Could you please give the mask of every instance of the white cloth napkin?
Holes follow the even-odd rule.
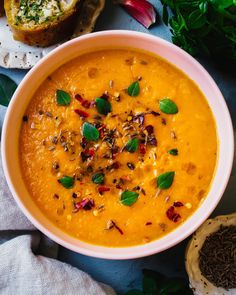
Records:
[[[5,180],[2,169],[1,158],[0,159],[0,295],[75,295],[115,295],[115,292],[109,287],[93,280],[90,276],[74,267],[56,260],[58,249],[58,245],[53,242],[44,236],[38,231],[34,227],[21,212],[10,193]]]

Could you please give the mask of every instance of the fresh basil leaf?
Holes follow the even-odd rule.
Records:
[[[107,115],[110,111],[111,113],[111,106],[110,102],[106,99],[100,98],[96,98],[96,105],[97,109],[100,114]]]
[[[131,290],[125,293],[125,295],[145,295],[142,291],[134,289],[135,290]]]
[[[168,12],[167,5],[164,4],[163,6],[163,10],[162,19],[165,25],[168,26],[169,15]]]
[[[134,97],[139,95],[140,91],[139,81],[137,81],[133,82],[128,88],[127,91],[128,95]]]
[[[174,114],[178,113],[178,108],[176,104],[171,100],[167,98],[163,98],[165,99],[160,100],[159,105],[160,103],[160,109],[163,113],[168,114]]]
[[[158,289],[157,288],[156,280],[150,277],[144,276],[143,279],[142,284],[143,288],[143,292],[146,294],[147,293],[153,294],[157,292]]]
[[[92,124],[85,122],[82,127],[82,133],[85,138],[89,141],[97,141],[99,138],[99,132],[96,127],[95,128]]]
[[[151,270],[147,269],[143,269],[142,272],[143,272],[143,276],[152,278],[158,282],[158,285],[163,283],[166,279],[164,275],[156,271]]]
[[[138,146],[139,142],[137,138],[132,138],[134,139],[130,139],[126,144],[124,148],[125,150],[131,153],[134,153],[138,148]]]
[[[126,206],[130,206],[134,204],[138,199],[139,194],[137,192],[129,191],[128,190],[123,192],[122,192],[120,200],[122,204]]]
[[[104,177],[106,176],[102,173],[95,173],[92,177],[92,181],[96,184],[102,184],[104,181]]]
[[[201,13],[201,11],[197,9],[198,10],[196,10],[191,13],[190,14],[188,18],[188,27],[192,29],[198,29],[205,25],[206,21],[206,15]]]
[[[62,178],[58,179],[58,182],[64,186],[65,188],[69,189],[73,187],[74,183],[74,178],[69,176],[63,176]]]
[[[179,155],[178,154],[178,149],[172,149],[168,151],[169,154],[175,156]]]
[[[63,90],[57,90],[56,92],[56,96],[57,104],[61,106],[68,106],[70,103],[70,95],[66,92]]]
[[[17,85],[12,79],[7,76],[3,74],[0,74],[0,105],[7,106],[8,106],[9,103],[17,87]]]
[[[171,293],[175,293],[179,291],[184,289],[185,288],[185,284],[184,284],[183,280],[179,279],[168,279],[168,280],[164,286],[162,286],[161,290],[160,288],[159,294],[162,295]]]
[[[161,189],[168,189],[172,184],[174,179],[175,173],[176,172],[170,171],[172,172],[167,172],[162,174],[157,177],[157,186]]]
[[[205,2],[201,2],[199,5],[199,8],[202,14],[205,14],[207,11],[208,7],[208,3],[206,0]]]

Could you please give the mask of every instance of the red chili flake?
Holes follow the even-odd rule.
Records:
[[[105,186],[100,186],[98,189],[99,194],[101,194],[101,195],[105,192],[110,191],[110,188]]]
[[[80,153],[83,162],[84,162],[89,158],[93,157],[95,154],[95,153],[94,149],[87,149]]]
[[[89,114],[86,112],[82,110],[76,109],[73,111],[80,116],[80,117],[85,118],[89,117]]]
[[[123,234],[123,232],[120,227],[118,227],[116,223],[113,221],[112,222],[114,226],[119,232],[122,236]]]
[[[119,184],[117,184],[116,187],[118,189],[122,189],[121,185]]]
[[[146,126],[145,128],[149,135],[153,134],[154,130],[154,127],[151,125]]]
[[[86,147],[88,143],[88,142],[85,137],[82,137],[80,144],[83,149],[86,148]]]
[[[180,207],[184,206],[182,202],[178,201],[176,202],[174,202],[173,205],[175,207]]]
[[[147,226],[152,225],[152,222],[146,222],[145,226],[146,225]]]
[[[146,151],[146,148],[144,144],[140,144],[139,146],[139,150],[142,155],[145,155]]]
[[[117,162],[115,162],[105,168],[109,171],[116,169],[114,170],[119,169],[120,165],[120,163],[116,161]]]
[[[89,108],[91,107],[91,102],[90,102],[87,100],[83,99],[81,95],[80,94],[76,94],[75,97],[76,100],[80,102],[83,107],[88,109]]]
[[[167,217],[174,222],[180,221],[178,220],[181,218],[180,214],[176,213],[175,210],[174,206],[171,206],[166,212]]]
[[[79,94],[75,94],[75,99],[79,101],[80,102],[84,101],[83,100],[82,96]]]
[[[123,234],[123,232],[119,226],[117,226],[117,225],[113,220],[109,220],[107,224],[107,228],[105,229],[109,230],[113,228],[117,229],[122,236]]]
[[[92,199],[84,198],[82,201],[75,203],[75,208],[79,210],[82,209],[87,210],[91,210],[95,205],[94,200]]]
[[[104,138],[106,127],[104,124],[102,125],[97,127],[96,125],[97,130],[98,128],[99,134],[101,139]]]

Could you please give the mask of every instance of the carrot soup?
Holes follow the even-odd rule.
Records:
[[[23,178],[34,201],[51,222],[70,235],[89,243],[112,247],[125,247],[147,243],[166,235],[184,222],[198,207],[207,195],[213,177],[217,159],[217,133],[213,114],[203,94],[195,83],[176,67],[159,57],[140,51],[125,49],[106,49],[82,55],[60,67],[47,78],[35,92],[23,118],[19,141],[19,152]]]

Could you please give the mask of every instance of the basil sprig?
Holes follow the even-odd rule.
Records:
[[[8,106],[9,103],[17,87],[17,84],[11,79],[7,76],[3,74],[0,74],[0,104],[4,106]]]
[[[99,138],[99,132],[96,127],[95,127],[91,124],[87,122],[85,122],[82,127],[82,133],[85,138],[89,141],[97,141]]]
[[[95,173],[92,177],[92,181],[96,184],[102,184],[104,181],[104,177],[105,177],[104,173]]]
[[[111,113],[111,106],[110,102],[106,99],[102,98],[96,98],[96,105],[97,109],[100,114],[107,115],[110,111]]]
[[[152,270],[144,269],[143,271],[142,290],[134,289],[129,291],[124,294],[127,295],[181,295],[193,295],[192,291],[189,287],[188,281],[181,278],[173,278],[167,277],[160,273]]]
[[[166,189],[170,188],[172,184],[174,179],[175,173],[174,171],[169,171],[171,172],[167,172],[162,174],[157,177],[157,184],[158,188],[162,189]]]
[[[63,90],[57,90],[56,92],[56,96],[57,104],[61,106],[68,106],[70,103],[70,95],[66,92]]]
[[[138,146],[139,142],[137,138],[132,138],[134,139],[130,139],[126,144],[124,148],[125,150],[131,153],[134,153],[138,148]]]
[[[74,180],[75,181],[73,177],[67,176],[63,176],[62,178],[58,179],[58,182],[63,186],[68,189],[72,188],[74,184]]]
[[[174,114],[178,113],[178,108],[176,104],[171,100],[167,98],[163,98],[165,99],[160,100],[159,105],[160,103],[160,109],[163,113],[168,114]]]
[[[130,206],[132,205],[138,200],[139,194],[136,192],[125,190],[127,191],[122,192],[120,200],[122,204],[126,206]]]
[[[139,81],[136,81],[132,83],[127,89],[127,91],[128,95],[134,97],[139,95],[140,91]]]

